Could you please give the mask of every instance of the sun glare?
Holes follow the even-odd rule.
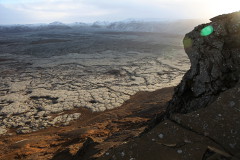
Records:
[[[225,1],[221,0],[219,2],[219,0],[217,1],[212,1],[213,5],[212,3],[212,8],[214,12],[214,14],[220,15],[218,14],[224,14],[233,12],[238,11],[240,10],[240,1],[238,0],[229,0]]]

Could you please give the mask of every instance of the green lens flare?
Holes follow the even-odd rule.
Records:
[[[200,34],[202,35],[200,36],[207,36],[211,34],[212,34],[213,30],[214,30],[212,26],[210,25],[208,26],[207,26],[202,29]]]

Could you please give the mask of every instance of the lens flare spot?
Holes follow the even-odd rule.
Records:
[[[207,36],[213,33],[213,29],[214,30],[212,26],[211,25],[204,27],[201,31],[201,33],[200,31],[201,36]]]
[[[193,43],[192,39],[187,37],[185,37],[183,41],[184,47],[187,48],[191,48]]]

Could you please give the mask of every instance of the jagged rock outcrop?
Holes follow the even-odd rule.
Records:
[[[210,23],[197,26],[193,31],[187,34],[184,39],[184,46],[191,62],[191,67],[175,90],[172,101],[170,101],[164,118],[161,118],[160,122],[147,132],[121,145],[112,148],[103,154],[98,160],[120,160],[124,159],[137,160],[154,160],[158,159],[171,160],[187,160],[191,159],[202,160],[240,160],[240,126],[239,128],[240,120],[240,85],[239,81],[240,63],[240,12],[236,12],[231,14],[219,16],[211,19]]]
[[[185,37],[183,41],[185,50],[189,58],[190,58],[191,66],[190,70],[186,73],[181,82],[175,90],[175,93],[168,107],[168,110],[170,113],[175,112],[185,113],[204,107],[208,104],[214,101],[219,94],[220,93],[236,85],[239,79],[240,65],[240,12],[235,12],[231,14],[222,15],[212,18],[210,23],[204,24],[198,26],[191,32],[185,35]],[[201,30],[210,25],[213,29],[213,32],[209,36],[201,35]]]

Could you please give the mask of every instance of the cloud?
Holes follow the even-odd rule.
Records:
[[[25,24],[30,22],[28,21],[32,21],[33,20],[29,18],[29,16],[24,14],[24,13],[17,11],[16,10],[7,8],[0,4],[0,24],[14,24],[25,23]]]
[[[17,11],[15,12],[20,12],[24,15],[26,15],[31,19],[35,19],[39,21],[44,22],[42,21],[49,22],[59,20],[67,21],[68,19],[72,19],[74,16],[76,21],[78,16],[79,19],[86,17],[102,16],[110,13],[110,11],[108,10],[99,8],[96,6],[82,3],[81,1],[69,0],[68,1],[64,0],[45,0],[32,2],[28,1],[21,0],[20,3],[7,3],[3,4],[6,9]]]
[[[18,13],[22,16],[16,16],[19,17],[15,19],[16,23],[24,22],[28,19],[28,23],[45,22],[57,21],[70,22],[79,21],[88,22],[98,20],[108,20],[113,21],[125,19],[130,18],[157,18],[170,19],[193,18],[210,18],[215,14],[220,12],[216,12],[220,7],[223,11],[223,6],[226,6],[226,4],[231,4],[230,1],[234,1],[235,4],[237,0],[228,0],[228,2],[222,2],[215,0],[210,1],[208,0],[140,0],[0,0],[0,5],[5,8],[7,17],[12,17]],[[0,23],[5,23],[6,19],[0,19]],[[4,11],[0,11],[1,14]],[[222,9],[220,6],[221,3]]]

